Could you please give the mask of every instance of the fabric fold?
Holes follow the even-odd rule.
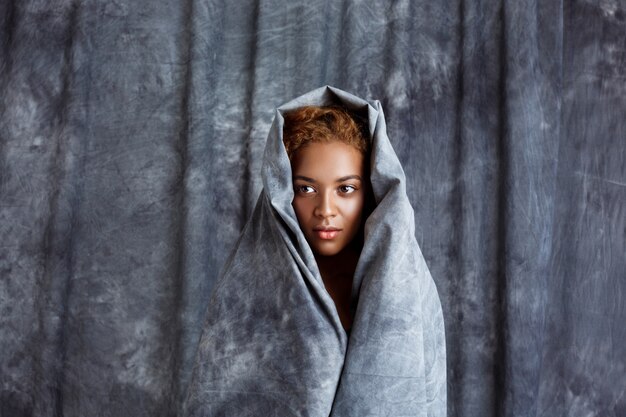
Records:
[[[267,141],[262,168],[263,188],[253,212],[221,273],[211,297],[185,406],[186,416],[446,416],[446,365],[443,317],[437,291],[414,235],[414,214],[406,193],[404,172],[387,136],[383,110],[379,101],[368,101],[326,85],[278,107]],[[354,276],[352,294],[354,319],[349,338],[343,328],[332,299],[325,289],[312,252],[300,228],[292,206],[293,192],[290,163],[282,141],[283,113],[305,105],[323,105],[338,104],[366,119],[371,140],[370,178],[376,206],[365,222],[364,243]]]

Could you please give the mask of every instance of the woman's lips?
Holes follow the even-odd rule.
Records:
[[[339,232],[339,230],[327,230],[329,231],[320,230],[316,231],[316,232],[319,238],[322,239],[326,240],[330,240],[336,237]]]
[[[327,240],[333,239],[342,231],[340,230],[315,230],[315,232],[321,240],[322,239]]]

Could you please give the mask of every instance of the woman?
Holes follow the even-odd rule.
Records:
[[[278,108],[266,146],[262,171],[264,187],[256,206],[222,272],[211,299],[184,410],[188,416],[446,416],[445,342],[442,315],[437,292],[414,236],[413,211],[406,195],[404,173],[387,137],[382,109],[378,101],[369,102],[329,86],[312,91]]]
[[[343,327],[348,331],[352,322],[351,302],[352,280],[362,247],[363,221],[369,214],[365,206],[371,195],[365,161],[368,156],[368,142],[364,133],[367,128],[357,123],[357,119],[340,106],[324,107],[307,106],[285,113],[284,117],[283,140],[291,165],[294,193],[292,204],[300,227],[312,251],[326,290],[333,299]]]

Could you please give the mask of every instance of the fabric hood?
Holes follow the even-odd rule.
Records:
[[[225,265],[212,293],[184,409],[187,416],[446,416],[446,365],[443,317],[437,291],[414,235],[414,213],[407,196],[404,172],[387,136],[384,114],[379,101],[368,101],[326,85],[293,100],[277,108],[266,144],[262,168],[263,187],[254,210]],[[343,329],[333,301],[325,288],[312,252],[300,228],[292,206],[293,194],[291,167],[282,139],[284,112],[307,105],[325,106],[337,103],[367,120],[371,152],[369,167],[375,207],[365,222],[364,244],[354,275],[352,293],[354,319],[349,337]]]

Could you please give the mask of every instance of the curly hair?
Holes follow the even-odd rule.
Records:
[[[369,151],[369,144],[366,138],[367,127],[356,115],[352,115],[344,108],[337,106],[306,106],[284,113],[283,142],[290,161],[299,148],[311,143],[326,143],[338,141],[353,146],[364,155]]]

